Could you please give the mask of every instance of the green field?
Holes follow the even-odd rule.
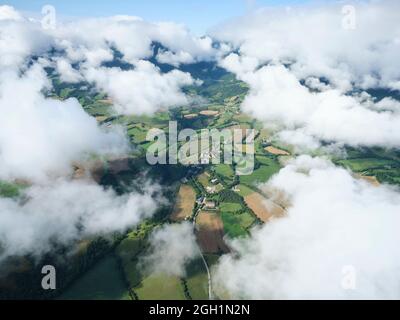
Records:
[[[205,268],[204,263],[202,259],[198,259],[191,262],[187,267],[187,271],[186,282],[187,286],[190,296],[193,300],[208,300],[208,279],[207,272]]]
[[[364,158],[360,159],[352,159],[342,160],[336,161],[340,164],[351,169],[351,170],[356,172],[360,172],[371,169],[377,169],[381,168],[390,169],[395,166],[396,166],[396,162],[392,160],[376,158]]]
[[[138,144],[142,143],[146,141],[146,137],[148,130],[145,126],[144,128],[134,126],[136,127],[134,127],[130,128],[127,133],[131,138],[134,143]]]
[[[138,297],[139,300],[186,300],[183,287],[180,279],[174,276],[152,274],[152,275],[145,277],[140,284],[134,288],[134,291]]]
[[[0,181],[0,197],[12,198],[18,196],[20,192],[20,186],[16,184]]]
[[[334,157],[333,160],[335,164],[340,165],[351,170],[351,171],[359,173],[366,176],[375,176],[380,183],[400,184],[400,154],[399,150],[395,150],[380,148],[356,148],[346,147],[346,158],[340,158]]]
[[[124,275],[126,279],[130,286],[134,286],[141,282],[141,274],[137,267],[137,261],[136,257],[143,248],[143,241],[139,239],[132,238],[127,238],[120,243],[116,249],[116,253],[121,263]]]
[[[275,156],[267,156],[257,155],[256,157],[256,161],[262,165],[273,166],[279,166],[279,165],[278,161],[277,161]]]
[[[241,236],[245,236],[249,233],[247,231],[250,226],[254,223],[255,219],[251,214],[246,211],[246,212],[240,214],[236,214],[229,212],[222,212],[221,215],[224,226],[224,233],[230,237],[233,238]]]
[[[73,283],[59,298],[61,300],[125,300],[130,299],[128,291],[124,282],[123,277],[119,268],[117,261],[113,256],[109,255],[103,259],[90,270]]]
[[[226,164],[219,164],[215,166],[215,173],[221,176],[225,179],[229,181],[228,182],[233,180],[235,174],[231,166]]]
[[[255,190],[253,190],[247,186],[242,184],[239,184],[237,187],[239,191],[237,193],[243,197],[247,196],[255,192],[253,191]]]
[[[235,213],[240,211],[244,208],[238,203],[234,203],[224,202],[219,205],[219,209],[223,212],[226,212]]]
[[[277,162],[273,162],[269,165],[262,165],[257,169],[250,175],[242,176],[240,176],[240,183],[244,184],[251,185],[268,181],[270,178],[280,170],[280,166]]]

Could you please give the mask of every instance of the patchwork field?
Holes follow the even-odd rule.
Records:
[[[224,227],[224,233],[228,236],[232,238],[248,235],[248,229],[252,226],[256,219],[251,214],[247,212],[239,213],[225,212],[221,212],[221,215]]]
[[[202,211],[199,214],[197,218],[197,227],[196,234],[198,242],[201,248],[203,253],[217,253],[228,252],[229,250],[225,243],[223,239],[224,234],[224,230],[223,223],[220,217],[217,213],[214,213]]]
[[[196,199],[196,194],[192,187],[188,185],[182,185],[179,190],[178,196],[177,199],[171,218],[171,220],[175,221],[175,222],[184,220],[187,217],[192,215],[193,210]]]
[[[347,159],[336,159],[335,163],[344,167],[364,177],[372,177],[363,179],[369,179],[372,184],[380,183],[386,183],[400,185],[400,160],[399,153],[395,151],[391,151],[378,148],[360,149],[349,148],[349,150],[346,150],[347,154]]]
[[[245,201],[248,206],[261,221],[266,222],[270,220],[271,218],[280,217],[284,215],[284,209],[264,197],[260,194],[255,192],[249,195],[244,198]]]
[[[386,168],[389,169],[393,166],[396,166],[396,162],[388,159],[368,158],[364,158],[360,159],[354,159],[342,160],[338,161],[338,163],[346,167],[348,167],[353,171],[357,172],[361,172],[370,169]]]

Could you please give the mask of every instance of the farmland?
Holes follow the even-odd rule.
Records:
[[[265,152],[266,151],[274,155],[290,155],[290,153],[284,150],[282,150],[272,146],[269,146],[265,148]]]
[[[400,160],[399,153],[395,151],[391,151],[379,148],[351,148],[349,146],[346,150],[346,155],[341,158],[333,158],[333,160],[336,164],[341,166],[366,177],[374,177],[372,179],[377,179],[377,182],[382,183],[387,183],[396,185],[400,185]]]
[[[204,253],[221,253],[229,251],[223,239],[223,223],[221,219],[217,213],[214,213],[202,211],[198,216],[197,221],[197,228],[196,233],[199,245]]]
[[[81,272],[59,295],[59,299],[137,299],[142,300],[167,299],[208,299],[208,275],[203,260],[198,258],[188,264],[185,277],[179,277],[163,274],[148,273],[141,265],[141,259],[147,254],[149,233],[156,227],[168,223],[188,220],[194,225],[197,242],[209,268],[224,254],[231,251],[225,239],[248,237],[253,227],[285,214],[285,210],[264,196],[259,185],[266,182],[282,169],[282,160],[296,155],[291,146],[282,145],[273,139],[274,130],[262,128],[263,124],[250,116],[241,112],[240,105],[248,89],[246,84],[236,80],[234,76],[216,67],[206,73],[206,78],[200,70],[192,70],[194,74],[202,78],[203,85],[184,88],[192,97],[201,96],[200,102],[158,111],[152,115],[116,115],[111,102],[105,95],[94,95],[86,96],[76,88],[56,85],[55,94],[57,98],[62,99],[78,95],[86,112],[94,116],[101,126],[119,125],[125,129],[133,151],[127,159],[101,159],[97,179],[104,187],[112,188],[121,194],[142,186],[133,186],[134,179],[148,171],[149,176],[162,186],[168,204],[138,226],[112,237],[109,249],[99,252],[98,261]],[[207,128],[224,129],[256,129],[254,172],[249,175],[237,176],[237,164],[223,164],[152,166],[146,164],[145,153],[151,142],[145,140],[150,128],[162,128],[168,136],[168,125],[170,120],[177,120],[179,129],[190,128],[196,131]],[[382,183],[400,184],[400,152],[374,148],[346,148],[345,154],[330,157],[334,163],[353,172],[355,176],[375,185]],[[24,182],[0,182],[0,197],[18,197],[24,188]],[[207,200],[215,204],[215,208],[207,211],[202,207]],[[237,149],[246,151],[240,144]]]
[[[250,209],[254,212],[261,221],[266,222],[276,217],[280,217],[284,215],[284,210],[279,206],[274,203],[270,200],[267,199],[260,194],[255,192],[249,195],[244,198],[246,203]]]
[[[185,278],[185,280],[189,295],[192,300],[208,300],[208,279],[204,264],[201,259],[196,259],[189,264],[187,268],[187,275]]]
[[[133,289],[139,300],[184,300],[186,299],[182,285],[181,281],[178,277],[160,274],[153,274],[146,277],[142,280],[140,284]]]
[[[185,219],[186,217],[190,217],[192,215],[196,198],[196,194],[192,187],[188,185],[182,185],[179,190],[179,191],[174,208],[171,218],[174,221],[181,221]]]
[[[224,227],[224,233],[230,237],[230,238],[234,238],[247,235],[250,227],[255,223],[255,219],[251,214],[246,211],[242,213],[234,213],[230,211],[222,211],[221,215]]]
[[[240,176],[240,183],[248,185],[256,185],[256,184],[268,181],[271,177],[279,171],[281,167],[279,163],[275,160],[268,157],[262,156],[256,156],[256,161],[260,163],[259,167],[254,170],[252,174],[248,175]]]

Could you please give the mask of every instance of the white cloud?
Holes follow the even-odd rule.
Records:
[[[0,7],[0,20],[17,20],[15,21],[21,20],[23,19],[19,12],[14,9],[13,7],[7,5],[3,5],[1,6]]]
[[[174,64],[186,63],[188,58],[191,57],[190,61],[199,61],[212,58],[218,51],[212,47],[212,39],[208,37],[199,38],[191,35],[189,31],[182,25],[169,22],[150,23],[136,17],[122,16],[115,16],[107,18],[100,18],[84,19],[64,24],[59,27],[54,33],[55,38],[58,39],[59,47],[62,48],[68,47],[69,51],[68,53],[70,58],[76,57],[79,52],[86,50],[90,52],[101,49],[106,50],[112,47],[122,53],[124,60],[132,64],[136,64],[139,60],[151,57],[153,53],[152,46],[156,41],[168,49],[170,53],[168,61]],[[166,57],[163,62],[167,62]]]
[[[200,253],[193,230],[193,226],[188,222],[182,222],[184,223],[176,224],[166,225],[155,230],[151,235],[149,240],[151,249],[150,253],[142,259],[143,265],[151,272],[160,273],[182,277],[185,277],[185,268],[188,262],[197,257]]]
[[[185,94],[181,91],[181,87],[193,84],[194,81],[189,74],[177,70],[173,70],[164,74],[153,64],[145,60],[141,60],[136,63],[134,70],[129,70],[125,71],[118,68],[92,68],[84,71],[84,75],[87,80],[95,83],[99,90],[107,92],[114,102],[114,106],[119,113],[126,114],[150,114],[161,108],[182,105],[188,103],[188,99]]]
[[[0,68],[22,69],[26,65],[28,57],[35,55],[42,55],[50,49],[53,43],[53,39],[41,29],[40,24],[27,21],[28,20],[4,20],[0,19]],[[0,10],[3,8],[1,5]]]
[[[253,57],[243,56],[239,56],[238,54],[232,53],[220,60],[220,65],[227,70],[240,76],[244,75],[250,72],[254,72],[259,65],[260,63],[258,59]]]
[[[284,168],[270,182],[267,187],[282,191],[289,197],[291,205],[288,209],[287,217],[275,220],[261,227],[252,230],[250,238],[232,241],[233,253],[222,257],[214,275],[214,287],[221,292],[227,289],[232,298],[269,299],[381,299],[385,298],[396,299],[400,298],[400,285],[398,276],[400,268],[400,255],[397,247],[400,237],[397,228],[400,222],[400,190],[384,186],[376,187],[362,180],[355,179],[346,170],[336,167],[326,160],[304,156],[298,158]],[[355,290],[346,290],[341,286],[346,277],[342,272],[346,266],[353,266],[356,273]]]
[[[49,84],[42,68],[38,65],[34,65],[21,76],[15,72],[7,71],[0,74],[0,109],[4,115],[0,118],[0,179],[22,178],[32,180],[43,180],[52,175],[62,175],[70,172],[72,162],[81,160],[91,154],[120,154],[128,150],[127,141],[122,132],[117,129],[113,131],[99,127],[95,119],[87,114],[75,98],[62,101],[46,98],[42,95],[41,90]]]
[[[397,58],[400,51],[400,28],[398,23],[400,16],[400,5],[398,1],[385,0],[360,2],[354,3],[356,27],[353,31],[342,27],[342,21],[347,18],[342,12],[342,4],[306,5],[293,6],[290,10],[284,7],[273,7],[261,9],[252,14],[231,21],[215,29],[213,35],[219,40],[231,42],[237,47],[240,55],[258,59],[261,65],[269,62],[280,63],[292,63],[291,68],[297,77],[302,78],[312,76],[328,78],[335,85],[343,89],[350,89],[353,82],[362,87],[374,86],[393,87],[392,82],[399,81],[400,73],[400,62]]]
[[[360,2],[355,5],[356,27],[353,31],[342,27],[343,16],[341,5],[300,5],[288,10],[284,8],[265,8],[221,26],[214,31],[214,35],[220,40],[230,42],[237,48],[237,53],[233,53],[220,60],[220,65],[230,71],[249,84],[250,91],[242,106],[243,110],[249,113],[269,126],[281,126],[277,136],[289,143],[294,142],[300,147],[314,148],[319,147],[318,140],[342,143],[358,146],[381,146],[393,148],[400,147],[400,109],[398,103],[389,97],[376,104],[366,93],[359,94],[347,93],[355,88],[385,87],[391,89],[395,89],[400,78],[400,64],[396,57],[400,52],[399,3],[395,1],[373,1],[365,3]]]
[[[213,45],[212,39],[208,37],[195,37],[182,25],[168,22],[150,23],[136,17],[122,16],[115,17],[82,19],[66,23],[58,23],[56,29],[42,29],[39,21],[22,19],[17,21],[8,19],[0,21],[0,66],[24,70],[31,57],[36,56],[46,59],[51,49],[56,49],[56,58],[50,57],[56,61],[55,67],[61,76],[61,80],[73,83],[85,79],[80,76],[87,76],[89,81],[95,81],[100,88],[113,97],[117,104],[117,110],[123,113],[145,113],[149,114],[160,108],[186,103],[186,96],[181,92],[181,87],[193,83],[189,75],[175,70],[164,75],[154,66],[144,60],[153,57],[153,47],[155,43],[160,43],[164,48],[157,57],[160,61],[176,66],[180,64],[213,59],[220,52]],[[113,60],[113,50],[117,50],[122,56],[122,60],[131,64],[134,70],[123,71],[101,67],[102,63]],[[11,7],[0,6],[1,12],[4,17],[14,16],[17,12]],[[111,77],[123,87],[120,88],[105,78]],[[77,65],[77,70],[72,69],[71,64]]]
[[[195,61],[192,55],[187,52],[183,51],[180,51],[176,53],[174,53],[170,51],[162,51],[157,54],[157,59],[160,63],[169,64],[174,66],[177,67],[182,63],[187,64],[192,63],[196,62]]]
[[[282,125],[284,130],[297,131],[295,135],[298,142],[311,145],[306,141],[302,142],[297,139],[302,136],[309,141],[317,139],[344,143],[357,146],[362,145],[367,146],[376,145],[388,147],[400,147],[400,110],[398,102],[389,98],[376,104],[365,96],[360,97],[344,95],[340,90],[324,87],[322,92],[311,92],[307,87],[303,86],[290,70],[281,65],[275,66],[265,66],[253,72],[246,72],[238,76],[250,85],[250,91],[242,105],[242,109],[267,124],[273,123]],[[282,138],[290,136],[281,133]],[[287,142],[294,141],[290,138]]]
[[[56,60],[56,69],[57,71],[60,75],[60,80],[64,82],[71,83],[77,83],[83,80],[83,79],[79,72],[73,68],[69,62],[66,59],[60,58]]]
[[[32,186],[23,192],[23,199],[12,199],[0,198],[0,261],[9,256],[31,254],[39,256],[50,251],[55,243],[68,244],[81,238],[118,231],[123,231],[138,224],[141,220],[152,216],[157,207],[157,202],[152,196],[158,187],[143,186],[143,194],[134,193],[118,196],[111,189],[107,190],[100,186],[86,181],[71,181],[60,179],[40,185]]]

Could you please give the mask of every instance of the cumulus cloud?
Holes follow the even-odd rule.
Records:
[[[93,236],[118,231],[123,231],[138,224],[142,219],[151,217],[157,207],[157,202],[154,197],[158,191],[158,186],[144,186],[143,193],[132,193],[118,196],[110,189],[106,189],[96,184],[86,181],[70,181],[63,179],[32,186],[23,191],[23,195],[17,199],[0,198],[0,261],[10,256],[30,254],[38,256],[48,252],[54,248],[54,244],[69,244],[84,237]]]
[[[24,68],[29,57],[44,55],[51,47],[55,43],[51,36],[46,33],[41,27],[39,23],[34,23],[22,18],[18,19],[4,19],[4,16],[10,15],[10,13],[6,13],[12,9],[6,6],[0,6],[0,13],[3,17],[0,21],[0,68],[20,69]]]
[[[166,225],[155,230],[150,237],[150,253],[144,257],[142,262],[146,269],[151,272],[160,273],[181,277],[185,276],[185,268],[188,262],[199,256],[200,251],[197,245],[195,236],[193,230],[193,226],[188,222],[182,222],[184,223],[176,224]]]
[[[135,66],[135,70],[128,70],[124,71],[119,68],[93,68],[86,70],[84,74],[86,79],[91,82],[94,82],[99,89],[106,92],[114,102],[114,106],[117,112],[124,114],[151,114],[158,110],[158,109],[187,104],[188,100],[187,96],[181,91],[181,87],[195,83],[189,73],[184,73],[176,69],[164,74],[153,64],[144,60],[140,60]]]
[[[61,81],[72,83],[87,81],[93,83],[112,98],[118,111],[125,114],[135,113],[150,114],[158,109],[187,103],[187,98],[180,88],[195,83],[189,74],[174,70],[164,74],[153,64],[146,60],[153,57],[155,44],[161,44],[162,50],[158,58],[175,66],[186,63],[212,58],[217,51],[208,37],[193,37],[185,27],[172,23],[148,23],[137,17],[119,16],[95,19],[84,19],[67,23],[58,23],[56,29],[43,29],[37,20],[25,18],[10,6],[0,6],[0,109],[4,112],[0,122],[0,180],[25,179],[31,184],[15,199],[0,198],[0,260],[12,255],[36,254],[40,255],[51,250],[54,243],[66,244],[84,237],[116,231],[123,231],[153,214],[158,204],[153,195],[158,186],[144,186],[144,192],[118,196],[111,190],[106,190],[90,181],[71,181],[67,178],[71,173],[72,165],[94,155],[120,155],[129,151],[125,133],[117,127],[106,128],[99,126],[94,118],[87,114],[75,98],[62,101],[47,97],[45,93],[51,86],[43,67],[53,67],[60,76]],[[130,66],[129,71],[118,68],[107,68],[104,63],[115,59]],[[192,256],[190,247],[184,247],[176,272],[181,272],[178,266]],[[186,225],[177,227],[175,236],[191,239]],[[160,230],[154,241],[161,241],[163,236]],[[178,248],[176,241],[172,240],[171,246]]]
[[[338,168],[325,159],[302,156],[290,162],[267,186],[283,192],[288,196],[291,204],[286,217],[275,220],[261,227],[253,229],[249,238],[236,240],[231,243],[234,253],[222,257],[214,275],[214,288],[221,292],[228,291],[232,298],[271,299],[362,299],[398,299],[400,295],[400,285],[398,277],[400,266],[400,257],[397,245],[400,239],[397,227],[400,222],[400,190],[383,185],[378,187],[357,179],[344,169]],[[355,290],[346,290],[345,281],[346,273],[350,266],[355,272]]]
[[[54,175],[59,176],[70,172],[72,162],[81,160],[91,154],[120,154],[128,151],[128,145],[125,136],[121,130],[106,129],[99,127],[95,119],[87,114],[75,98],[61,101],[44,97],[41,90],[48,86],[48,81],[42,68],[38,65],[34,65],[21,76],[11,71],[0,72],[0,109],[4,115],[0,118],[0,179],[11,179],[22,178],[36,181],[45,179]]]
[[[278,126],[283,132],[276,135],[288,143],[294,142],[309,149],[319,147],[319,140],[359,146],[375,146],[400,147],[400,109],[397,101],[388,97],[384,102],[377,102],[365,93],[353,93],[370,88],[386,88],[388,96],[396,89],[400,76],[397,56],[400,52],[399,3],[395,1],[372,1],[367,3],[360,2],[355,5],[355,29],[347,29],[341,24],[349,17],[343,14],[341,5],[301,5],[290,8],[265,8],[216,28],[214,34],[217,39],[232,43],[236,51],[221,59],[219,65],[236,74],[238,78],[249,84],[250,91],[242,106],[244,111],[262,120],[268,125]]]
[[[306,78],[310,76],[325,77],[337,86],[343,89],[351,89],[353,83],[364,88],[380,86],[389,88],[399,81],[400,63],[397,58],[400,48],[400,30],[398,22],[400,9],[399,1],[384,0],[375,1],[358,2],[354,4],[355,14],[355,29],[345,28],[345,20],[353,17],[343,13],[342,4],[306,5],[300,5],[292,7],[273,7],[261,9],[252,14],[231,21],[216,28],[212,33],[218,40],[232,42],[242,56],[259,59],[260,65],[267,63],[289,63],[294,74],[299,78]]]
[[[188,102],[180,87],[194,83],[190,75],[174,70],[164,75],[147,60],[153,57],[156,44],[162,45],[156,57],[160,62],[178,66],[182,63],[190,63],[213,59],[222,50],[214,48],[212,39],[208,37],[194,37],[184,26],[169,22],[149,23],[137,17],[125,16],[115,16],[107,18],[88,18],[65,23],[60,22],[55,29],[42,29],[39,21],[25,19],[12,7],[0,6],[0,66],[23,70],[33,57],[47,58],[52,62],[62,81],[74,83],[84,80],[95,82],[98,88],[113,97],[116,102],[117,111],[124,113],[153,113],[157,108],[168,107]],[[130,66],[132,70],[120,70],[116,68],[104,68],[103,63],[117,59]],[[54,50],[53,56],[49,57],[50,50]]]
[[[83,80],[83,78],[77,70],[75,70],[67,60],[63,58],[60,58],[56,60],[56,69],[57,71],[60,75],[60,80],[64,82],[71,83],[77,83]]]
[[[267,123],[279,123],[286,129],[297,132],[290,136],[299,139],[300,135],[304,136],[303,143],[312,147],[313,137],[327,141],[336,141],[352,145],[377,145],[389,147],[400,147],[400,109],[398,103],[392,99],[388,98],[383,102],[376,104],[370,99],[363,97],[345,95],[336,89],[325,89],[320,92],[313,92],[299,82],[295,75],[287,68],[281,65],[273,66],[269,65],[252,72],[244,74],[240,77],[250,85],[250,91],[242,105],[242,110]],[[285,134],[280,137],[289,136]]]
[[[68,57],[72,59],[80,56],[84,50],[91,52],[101,49],[107,50],[111,48],[118,50],[122,55],[124,60],[132,64],[142,59],[149,58],[153,55],[153,48],[154,43],[158,43],[165,47],[169,52],[171,56],[175,56],[171,63],[176,64],[188,62],[187,58],[182,60],[178,57],[191,57],[189,61],[196,61],[212,58],[218,51],[213,47],[211,38],[207,37],[198,38],[192,35],[184,26],[170,22],[165,22],[153,23],[145,21],[137,17],[125,16],[115,16],[107,18],[98,18],[84,19],[64,24],[54,31],[54,35],[58,42],[59,48],[68,48]]]
[[[15,21],[21,20],[23,19],[19,12],[17,11],[12,7],[7,5],[2,5],[4,6],[0,6],[0,20],[17,20]]]

